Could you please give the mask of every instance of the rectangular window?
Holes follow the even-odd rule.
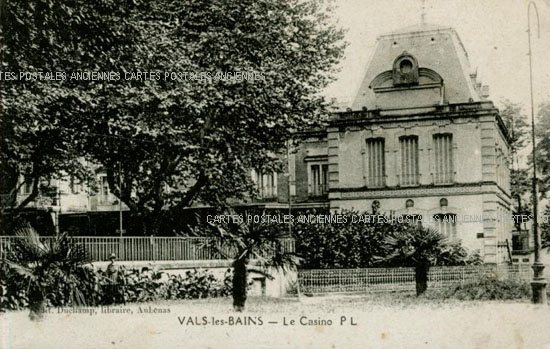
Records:
[[[106,203],[110,201],[110,193],[109,186],[107,178],[107,176],[101,176],[100,179],[100,200],[102,203]]]
[[[385,184],[385,146],[384,139],[379,138],[377,139],[367,139],[366,144],[367,186],[370,187],[383,187]]]
[[[72,176],[70,178],[70,184],[69,182],[70,189],[72,194],[78,194],[81,190],[82,189],[79,180],[78,180]]]
[[[264,197],[267,198],[273,198],[277,196],[276,175],[275,173],[271,172],[272,173],[265,174],[264,177],[264,184],[263,188],[264,192]]]
[[[259,170],[253,170],[252,173],[253,180],[255,184],[255,187],[259,195],[259,198],[267,199],[270,198],[277,198],[277,174],[274,172],[268,173],[264,173]]]
[[[418,144],[418,136],[404,136],[400,138],[401,162],[401,175],[400,179],[401,185],[418,185],[419,181],[419,167]]]
[[[436,222],[439,232],[452,241],[456,240],[457,236],[456,227],[457,216],[454,214],[438,214],[434,216],[434,221]]]
[[[437,134],[433,136],[434,151],[435,157],[435,161],[434,184],[444,184],[453,182],[453,161],[452,138],[452,134]]]
[[[313,196],[320,196],[328,194],[328,164],[316,164],[311,166],[311,170],[310,193]]]
[[[21,188],[21,194],[24,195],[29,195],[32,191],[32,185],[33,183],[32,178],[28,177],[25,177],[24,179],[24,183]]]

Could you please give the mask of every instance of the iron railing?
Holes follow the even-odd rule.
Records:
[[[200,237],[109,237],[89,236],[69,237],[75,243],[84,247],[90,261],[107,261],[112,253],[120,261],[166,261],[189,260],[211,260],[232,258],[235,254],[234,248],[228,243],[216,238]],[[1,236],[0,241],[0,256],[5,257],[7,251],[14,242],[23,237],[13,236]],[[295,252],[294,239],[290,238],[285,238],[280,240],[284,252]],[[47,244],[53,240],[55,236],[41,236],[40,241]],[[262,252],[261,257],[268,257],[269,252]]]
[[[413,291],[415,287],[415,268],[358,268],[356,269],[330,269],[298,270],[298,276],[300,292],[308,293],[373,292],[404,291]],[[449,266],[431,267],[428,276],[428,282],[429,288],[442,288],[453,284],[469,282],[484,277],[529,281],[532,277],[532,271],[529,265],[483,265],[479,266]]]

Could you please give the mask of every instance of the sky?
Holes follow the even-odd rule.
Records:
[[[490,98],[498,108],[504,99],[523,104],[526,115],[530,115],[529,68],[527,22],[528,0],[425,0],[425,22],[452,27],[456,30],[468,53],[471,67],[478,72],[478,80],[489,86]],[[334,14],[340,27],[347,29],[345,39],[349,44],[345,52],[345,56],[340,65],[341,70],[336,76],[337,80],[326,89],[326,96],[337,98],[341,102],[351,102],[360,84],[365,67],[374,50],[377,37],[403,27],[421,23],[422,0],[335,0],[336,9]],[[540,20],[540,39],[536,35],[536,15],[532,7],[531,14],[534,99],[536,105],[543,101],[550,101],[550,0],[535,0]]]

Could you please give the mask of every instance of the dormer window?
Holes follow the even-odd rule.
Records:
[[[396,58],[393,65],[393,78],[394,86],[405,86],[418,84],[418,79],[419,73],[418,64],[415,58],[411,55],[404,51],[401,55]]]

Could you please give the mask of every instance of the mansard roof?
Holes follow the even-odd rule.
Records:
[[[472,72],[466,51],[455,30],[449,27],[432,24],[420,24],[396,30],[378,37],[374,53],[365,68],[362,81],[351,106],[352,110],[360,110],[364,107],[371,109],[381,109],[402,108],[404,98],[417,104],[410,107],[419,107],[423,103],[432,105],[437,98],[435,90],[429,92],[434,96],[422,97],[420,90],[428,91],[422,84],[430,84],[432,89],[436,80],[441,80],[441,100],[437,103],[463,103],[480,101],[479,87]],[[413,67],[416,76],[410,80],[397,77],[395,64],[401,55],[409,55],[412,62],[417,65]],[[388,79],[393,75],[393,85],[399,93],[390,94],[391,81],[383,82],[384,78]],[[407,89],[414,90],[413,94],[407,98],[406,94]],[[412,81],[407,87],[401,81]],[[433,77],[433,81],[427,81],[423,77]],[[376,89],[377,86],[385,86],[385,89]],[[384,93],[383,98],[378,98]]]

